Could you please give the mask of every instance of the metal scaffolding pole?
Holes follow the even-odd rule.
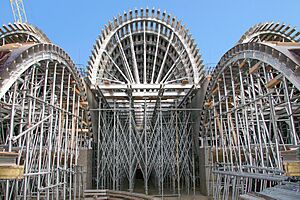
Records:
[[[102,188],[109,188],[117,190],[121,189],[114,184],[110,184],[110,180],[117,182],[119,180],[124,183],[125,179],[129,181],[128,190],[134,191],[135,174],[138,167],[143,174],[144,180],[145,194],[149,188],[149,184],[148,180],[151,173],[155,181],[158,185],[158,191],[163,196],[165,190],[172,185],[173,176],[177,177],[177,183],[176,190],[179,191],[182,184],[186,186],[186,191],[195,190],[195,176],[192,146],[191,111],[182,109],[170,112],[160,109],[154,124],[148,124],[147,114],[147,103],[144,99],[144,126],[140,129],[136,125],[133,117],[131,108],[121,111],[117,108],[101,109],[95,109],[93,110],[101,113],[101,133],[100,150],[96,153],[100,155],[101,168],[100,180],[105,180]],[[121,171],[125,176],[116,173]],[[189,185],[193,185],[192,189]]]
[[[252,191],[259,192],[272,185],[280,183],[284,180],[281,152],[288,148],[299,144],[299,134],[295,134],[296,126],[295,119],[297,115],[299,106],[298,102],[299,98],[298,94],[299,90],[280,72],[275,67],[257,59],[245,58],[231,63],[216,77],[214,83],[211,87],[211,94],[208,99],[209,110],[211,114],[208,117],[210,125],[206,129],[206,139],[211,145],[211,150],[213,153],[210,163],[213,173],[212,180],[214,184],[209,184],[210,191],[213,191],[214,199],[235,199],[241,194]],[[235,77],[233,74],[239,74]]]
[[[1,153],[12,153],[17,155],[16,162],[11,164],[13,168],[24,169],[23,179],[17,178],[12,178],[8,180],[0,180],[0,187],[4,192],[0,195],[5,199],[20,199],[18,198],[30,199],[34,198],[41,199],[65,198],[72,199],[80,197],[80,192],[77,191],[77,170],[78,148],[88,148],[88,138],[79,141],[79,137],[85,137],[88,129],[87,117],[81,84],[81,80],[75,74],[70,64],[58,62],[57,60],[62,60],[61,56],[64,52],[60,48],[55,48],[50,44],[41,45],[37,44],[29,44],[27,53],[32,53],[33,55],[18,57],[18,66],[13,69],[22,69],[23,72],[10,78],[10,82],[4,82],[8,85],[1,84],[2,95],[0,99],[0,143]],[[40,58],[33,61],[24,61],[21,59],[31,59],[33,58]],[[43,51],[46,49],[53,49],[53,52]]]

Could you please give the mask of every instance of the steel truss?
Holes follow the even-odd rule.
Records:
[[[0,67],[1,71],[0,88],[0,148],[1,152],[14,152],[19,154],[16,162],[17,166],[24,166],[24,178],[19,180],[1,180],[0,184],[1,198],[10,199],[68,199],[76,199],[81,193],[82,189],[80,167],[77,163],[79,148],[89,148],[89,131],[88,116],[86,112],[86,102],[82,83],[76,70],[73,63],[65,52],[57,46],[50,44],[14,44],[1,47],[1,62]]]
[[[213,74],[206,103],[207,109],[206,129],[205,133],[209,156],[210,172],[208,187],[215,199],[237,199],[240,194],[253,191],[259,191],[285,180],[282,161],[281,152],[291,148],[299,146],[300,118],[299,105],[300,97],[299,76],[297,72],[300,62],[285,50],[295,51],[294,46],[279,43],[275,45],[268,43],[261,44],[255,43],[246,43],[237,45],[226,53],[217,66]]]
[[[145,193],[149,194],[150,178],[152,181],[152,193],[154,184],[159,190],[159,194],[164,194],[164,190],[173,191],[173,193],[181,194],[181,190],[188,192],[195,191],[195,177],[193,136],[191,110],[187,109],[177,109],[167,110],[160,107],[153,122],[151,118],[147,118],[147,108],[149,105],[145,99],[143,108],[144,118],[143,127],[137,126],[134,117],[134,109],[121,109],[117,108],[115,103],[113,108],[107,109],[104,108],[93,110],[99,114],[99,130],[97,164],[97,189],[110,188],[114,190],[121,190],[128,189],[133,192],[135,183],[135,176],[137,169],[141,170],[143,176]],[[128,185],[128,188],[123,186]]]

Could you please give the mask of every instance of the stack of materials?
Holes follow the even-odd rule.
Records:
[[[283,160],[284,165],[285,175],[291,177],[300,177],[300,148],[297,148],[281,152]]]
[[[281,184],[283,185],[278,185],[274,187],[268,188],[258,193],[253,192],[241,195],[239,198],[241,200],[291,200],[300,199],[300,187],[299,182],[291,183],[293,182],[288,182],[286,183]]]
[[[14,179],[19,179],[23,178],[24,174],[24,166],[20,165],[17,165],[16,162],[18,155],[18,153],[10,152],[0,152],[0,178],[1,180],[5,179],[9,180]]]

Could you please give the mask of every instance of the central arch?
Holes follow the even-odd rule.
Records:
[[[196,145],[194,143],[198,134],[193,127],[193,121],[191,99],[202,86],[205,75],[199,50],[184,25],[174,17],[158,10],[146,8],[127,12],[114,18],[105,28],[97,40],[88,64],[88,81],[91,90],[98,94],[94,96],[93,115],[94,120],[98,122],[97,133],[97,141],[95,146],[97,157],[95,165],[95,183],[97,188],[110,188],[116,190],[122,190],[126,189],[138,191],[138,186],[140,182],[142,173],[145,193],[153,193],[153,189],[161,194],[168,193],[180,193],[182,188],[189,191],[195,188],[196,180],[194,149]]]

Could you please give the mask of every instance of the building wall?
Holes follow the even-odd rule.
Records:
[[[83,184],[83,190],[88,189],[92,189],[92,173],[93,155],[93,150],[89,149],[80,149],[79,152],[78,165],[82,167],[82,179],[80,184],[79,182],[79,185]],[[80,179],[79,180],[80,182]]]
[[[207,165],[207,157],[204,148],[200,148],[201,144],[200,145],[199,139],[202,128],[200,123],[203,119],[203,112],[201,111],[193,111],[192,114],[194,125],[193,129],[194,135],[194,140],[196,159],[195,166],[198,171],[196,174],[198,174],[198,181],[200,181],[200,190],[201,194],[206,195],[207,195],[207,184],[206,182],[207,170],[205,166]],[[194,97],[192,99],[191,106],[192,108],[203,109],[204,102],[207,88],[209,82],[209,78],[206,78],[199,89],[196,93]]]

